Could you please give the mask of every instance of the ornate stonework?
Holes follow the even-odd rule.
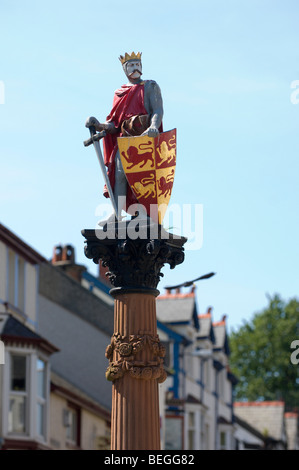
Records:
[[[160,343],[158,335],[154,335],[147,332],[141,332],[137,335],[130,335],[129,338],[122,336],[117,332],[112,336],[111,343],[106,350],[106,356],[110,362],[106,374],[107,380],[113,381],[122,377],[127,371],[132,377],[146,380],[153,379],[157,379],[160,384],[166,379],[166,373],[163,367],[163,359],[165,356],[165,347]],[[146,353],[150,351],[151,355],[151,360],[137,360],[136,355],[141,352]]]
[[[101,259],[103,267],[108,266],[109,270],[107,275],[112,285],[116,288],[143,289],[155,289],[163,275],[160,270],[166,263],[169,264],[171,269],[184,261],[184,250],[183,246],[186,241],[185,237],[177,237],[173,238],[170,233],[170,239],[157,238],[135,239],[101,239],[97,238],[95,230],[83,230],[82,235],[86,238],[85,253],[86,257],[92,259],[97,265]]]

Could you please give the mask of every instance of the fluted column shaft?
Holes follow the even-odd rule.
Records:
[[[142,364],[140,374],[145,371],[144,378],[134,376],[128,370],[124,375],[113,382],[112,391],[111,450],[155,450],[160,449],[160,423],[158,382],[157,378],[147,378],[150,373],[150,364],[156,361],[149,344],[147,345],[134,356],[134,364]],[[114,333],[128,339],[133,336],[142,338],[146,336],[154,338],[157,334],[155,296],[150,294],[132,293],[117,296],[115,300],[114,323]],[[113,362],[119,360],[120,354],[114,349],[113,356]]]

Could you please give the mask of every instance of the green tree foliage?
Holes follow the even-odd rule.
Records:
[[[273,298],[269,298],[269,306],[262,311],[254,315],[251,321],[245,322],[238,331],[233,331],[230,335],[230,365],[233,372],[239,380],[235,390],[235,398],[240,400],[245,399],[252,401],[259,400],[284,400],[288,410],[299,406],[299,364],[291,363],[291,355],[297,351],[290,348],[293,340],[299,340],[299,301],[293,298],[286,304],[277,294]],[[299,359],[299,349],[297,357]]]

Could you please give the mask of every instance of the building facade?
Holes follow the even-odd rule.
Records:
[[[1,347],[0,368],[0,449],[11,449],[106,449],[110,447],[110,407],[111,385],[104,378],[106,366],[104,355],[113,330],[113,308],[111,299],[99,298],[82,286],[78,274],[84,270],[67,260],[68,269],[72,269],[71,277],[60,267],[53,264],[40,255],[7,228],[0,224],[0,343]],[[64,253],[69,256],[69,247]]]
[[[230,373],[228,361],[229,353],[225,319],[220,322],[213,322],[210,308],[206,314],[198,314],[194,286],[191,292],[187,293],[175,292],[169,292],[157,298],[157,314],[159,335],[167,345],[167,366],[172,373],[169,373],[166,383],[165,438],[165,448],[191,450],[234,449],[233,399],[232,391],[236,378]],[[168,332],[164,331],[167,326]]]
[[[2,449],[19,449],[25,448],[36,449],[49,447],[50,374],[50,357],[58,351],[57,347],[38,333],[38,296],[39,266],[46,260],[4,226],[0,224],[0,338],[4,352],[4,364],[0,365],[0,441]]]

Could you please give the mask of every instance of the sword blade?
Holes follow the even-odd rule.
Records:
[[[118,214],[117,207],[112,189],[111,187],[109,178],[107,174],[106,169],[103,158],[99,141],[97,140],[93,140],[93,143],[98,159],[104,179],[113,208],[116,217],[118,220]]]

